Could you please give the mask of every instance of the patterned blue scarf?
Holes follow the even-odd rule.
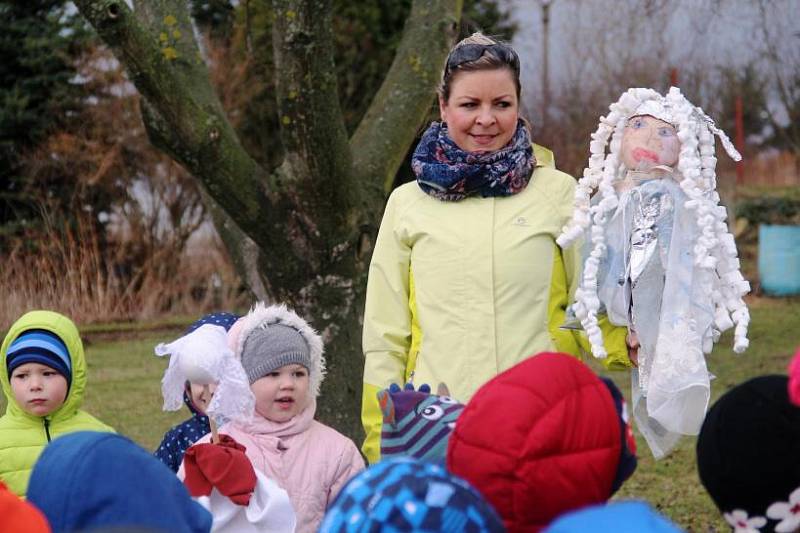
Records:
[[[470,196],[478,194],[483,197],[506,196],[515,194],[523,190],[529,182],[535,163],[530,136],[521,119],[509,144],[499,150],[492,152],[467,152],[460,149],[448,135],[446,125],[440,122],[433,122],[423,135],[412,157],[412,169],[422,190],[435,198],[445,201],[458,201]]]

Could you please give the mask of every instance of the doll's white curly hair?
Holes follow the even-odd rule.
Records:
[[[630,88],[610,108],[608,115],[600,118],[599,126],[591,137],[589,163],[576,187],[573,217],[556,241],[563,249],[590,230],[591,251],[585,262],[581,287],[576,291],[575,313],[580,318],[591,344],[594,355],[603,358],[606,354],[597,320],[600,303],[597,293],[598,268],[606,250],[604,227],[608,216],[612,215],[619,202],[613,184],[625,176],[625,168],[620,159],[621,142],[627,120],[634,116],[649,115],[674,125],[681,145],[676,174],[680,187],[689,198],[685,206],[695,212],[699,234],[693,249],[695,265],[716,275],[707,276],[703,291],[715,305],[715,328],[721,332],[734,326],[734,349],[738,354],[748,347],[747,333],[749,313],[742,297],[750,291],[750,285],[742,276],[734,240],[726,223],[726,208],[719,204],[720,198],[716,190],[716,164],[714,135],[718,135],[728,155],[738,162],[742,158],[728,138],[700,108],[690,103],[676,87],[671,87],[666,97],[651,89],[643,88]],[[591,206],[591,195],[599,188],[600,201]]]

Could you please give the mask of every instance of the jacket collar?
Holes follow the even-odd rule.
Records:
[[[249,434],[259,437],[263,437],[267,436],[282,439],[296,435],[305,431],[310,427],[314,419],[314,415],[316,410],[316,402],[313,400],[306,408],[293,418],[286,422],[275,422],[267,419],[257,413],[253,416],[252,420],[244,424],[237,423],[240,429]]]

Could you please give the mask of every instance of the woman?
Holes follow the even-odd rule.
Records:
[[[375,393],[391,384],[413,378],[418,383],[446,383],[453,397],[465,404],[482,383],[533,353],[553,350],[579,355],[582,351],[575,331],[559,329],[576,279],[579,259],[574,251],[561,251],[554,241],[570,218],[575,181],[554,168],[552,152],[531,143],[529,131],[519,114],[520,68],[518,55],[508,46],[478,33],[458,43],[448,55],[439,90],[440,122],[434,122],[423,136],[411,161],[418,182],[397,187],[388,200],[369,270],[363,337],[365,360],[362,417],[367,436],[362,450],[372,464],[379,458],[381,416]],[[612,361],[628,364],[623,330],[605,332]]]

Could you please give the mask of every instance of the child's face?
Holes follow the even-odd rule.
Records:
[[[66,378],[51,367],[37,363],[24,363],[13,370],[10,379],[12,392],[17,403],[27,413],[37,416],[47,416],[63,404],[67,396],[68,386]]]
[[[194,383],[190,383],[191,400],[196,408],[205,415],[206,410],[217,387],[217,385],[212,383],[208,385],[208,394],[204,394],[205,386],[203,385]]]
[[[256,399],[256,412],[265,418],[277,422],[286,422],[302,411],[308,405],[309,377],[309,372],[304,366],[297,364],[291,364],[279,368],[254,382],[251,387]]]

